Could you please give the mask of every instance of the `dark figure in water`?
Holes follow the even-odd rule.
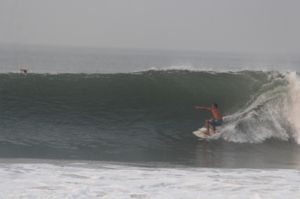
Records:
[[[24,75],[26,76],[28,73],[28,69],[20,69],[20,72]]]
[[[201,110],[210,111],[212,115],[212,118],[208,120],[205,120],[205,126],[207,129],[207,134],[210,135],[210,128],[211,126],[213,131],[212,134],[216,133],[215,132],[216,128],[216,126],[221,126],[223,123],[223,117],[220,112],[216,103],[214,103],[210,106],[212,107],[199,106],[195,106],[195,109]]]

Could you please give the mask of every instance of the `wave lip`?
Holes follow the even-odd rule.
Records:
[[[191,65],[170,65],[172,66],[162,67],[156,67],[154,66],[149,68],[145,70],[139,71],[137,72],[157,71],[183,71],[198,72],[202,71],[203,72],[214,71],[213,67],[195,67]]]

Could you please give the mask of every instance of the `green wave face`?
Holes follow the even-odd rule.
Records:
[[[251,71],[216,73],[168,70],[170,71],[149,71],[137,73],[119,74],[30,74],[26,76],[11,73],[5,74],[0,74],[0,148],[3,149],[0,155],[4,157],[7,146],[14,155],[20,149],[29,156],[34,156],[33,148],[38,148],[41,153],[50,155],[60,153],[62,157],[80,156],[93,157],[99,153],[102,158],[111,155],[107,153],[118,153],[125,150],[129,154],[134,151],[154,150],[168,150],[180,142],[188,144],[192,139],[191,132],[203,125],[204,119],[210,118],[210,114],[206,112],[200,112],[194,109],[195,105],[209,105],[214,102],[218,103],[221,111],[225,116],[225,125],[218,131],[223,132],[221,140],[237,142],[261,142],[270,138],[285,140],[295,137],[295,128],[291,125],[291,121],[286,115],[286,109],[293,104],[290,93],[290,82],[287,74],[275,72],[255,72]]]

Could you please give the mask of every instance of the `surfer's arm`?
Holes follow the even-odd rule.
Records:
[[[209,107],[199,106],[195,106],[195,109],[202,110],[212,111],[211,110],[211,108]]]

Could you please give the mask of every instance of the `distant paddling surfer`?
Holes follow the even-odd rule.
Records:
[[[205,120],[205,126],[207,129],[207,134],[210,135],[210,127],[212,127],[213,132],[212,132],[214,135],[216,128],[216,126],[221,126],[223,123],[223,117],[220,112],[216,103],[214,103],[210,106],[212,107],[196,106],[195,105],[195,109],[209,111],[211,112],[213,118],[209,120]]]
[[[22,68],[20,69],[21,75],[22,73],[25,77],[28,73],[28,69]]]

